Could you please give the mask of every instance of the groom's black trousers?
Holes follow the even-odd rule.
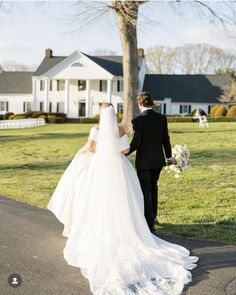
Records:
[[[158,187],[157,183],[162,167],[159,168],[143,170],[144,169],[138,169],[137,172],[144,198],[145,217],[147,222],[150,229],[154,226],[154,217],[155,219],[157,215],[158,205]]]

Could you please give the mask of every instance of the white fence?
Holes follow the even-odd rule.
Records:
[[[24,119],[6,120],[0,120],[0,129],[5,129],[22,128],[28,128],[41,126],[45,125],[45,121],[44,118],[35,118],[31,119]]]

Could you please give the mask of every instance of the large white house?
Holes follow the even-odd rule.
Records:
[[[122,56],[93,56],[77,51],[68,56],[54,56],[52,49],[45,49],[45,57],[35,72],[4,72],[0,73],[0,115],[7,112],[22,113],[31,110],[38,110],[48,112],[62,112],[66,113],[68,118],[91,117],[98,113],[100,103],[105,101],[112,102],[115,108],[116,112],[122,112],[123,104],[123,79]],[[221,87],[229,83],[229,78],[225,75],[166,75],[148,74],[143,49],[138,49],[139,63],[139,91],[149,91],[153,96],[156,102],[161,105],[160,111],[165,114],[171,115],[176,114],[186,114],[198,108],[202,109],[208,114],[212,105],[219,103],[217,99],[221,93]]]

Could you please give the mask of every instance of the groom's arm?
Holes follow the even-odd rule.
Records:
[[[139,117],[137,117],[132,120],[133,128],[134,133],[133,138],[130,144],[130,149],[128,154],[125,155],[128,155],[132,153],[136,150],[137,150],[140,145],[141,145],[142,139],[141,119],[140,117]]]
[[[167,159],[173,158],[172,157],[172,151],[171,146],[170,139],[168,131],[168,126],[167,119],[164,115],[164,131],[163,142],[163,146],[165,153]]]

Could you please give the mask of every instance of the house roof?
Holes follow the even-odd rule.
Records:
[[[221,87],[229,84],[231,79],[226,75],[173,75],[151,74],[146,74],[143,87],[143,91],[148,91],[157,100],[162,100],[165,98],[172,98],[172,102],[183,102],[215,103],[219,102],[217,99],[222,93]]]
[[[0,93],[5,94],[31,94],[32,92],[32,78],[33,72],[6,72],[4,71],[0,73]]]
[[[42,75],[49,70],[66,58],[68,56],[53,56],[51,57],[45,57],[34,73],[34,76],[38,76]]]
[[[123,70],[122,61],[123,57],[121,56],[116,55],[112,56],[93,56],[83,53],[81,53],[110,73],[115,76],[123,76]],[[34,74],[34,76],[38,76],[42,75],[68,57],[66,56],[54,56],[50,57],[45,57],[37,69]],[[142,58],[139,58],[139,65],[140,67],[141,63]]]

